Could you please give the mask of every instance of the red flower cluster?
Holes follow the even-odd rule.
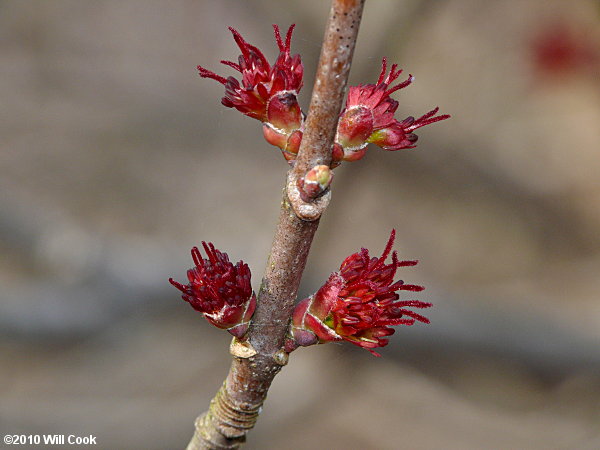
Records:
[[[449,115],[435,116],[440,108],[436,108],[417,119],[411,116],[401,122],[395,119],[394,115],[398,107],[398,102],[390,97],[392,93],[411,84],[415,77],[411,75],[404,81],[392,87],[393,82],[400,76],[403,70],[397,68],[397,64],[393,64],[387,76],[387,59],[383,57],[381,73],[376,84],[369,84],[350,87],[345,109],[341,112],[333,153],[333,160],[336,165],[343,161],[355,161],[360,159],[364,156],[368,143],[373,143],[386,150],[393,151],[403,149],[414,148],[418,137],[412,131],[429,124],[449,118]]]
[[[297,100],[297,96],[303,84],[303,66],[299,54],[291,56],[291,39],[295,25],[291,25],[283,41],[278,25],[273,25],[275,38],[280,53],[272,67],[262,52],[256,47],[246,42],[236,29],[229,28],[241,52],[237,63],[230,61],[220,61],[241,73],[241,83],[234,77],[225,78],[200,66],[196,67],[201,77],[214,79],[225,86],[225,95],[222,99],[222,104],[227,107],[232,107],[247,115],[263,122],[263,132],[266,140],[281,149],[286,159],[293,160],[298,151],[302,135],[303,115]]]
[[[299,55],[291,56],[291,41],[294,25],[290,26],[283,41],[278,26],[273,25],[275,37],[280,54],[272,66],[258,48],[250,44],[233,28],[229,28],[241,52],[237,63],[230,61],[220,61],[241,73],[241,83],[234,77],[222,77],[198,65],[199,76],[216,80],[225,86],[225,95],[222,99],[222,105],[234,108],[247,115],[263,122],[263,134],[267,142],[279,148],[288,162],[292,165],[297,156],[303,135],[304,116],[298,103],[297,96],[303,84],[303,66]],[[345,161],[357,161],[365,155],[369,142],[389,151],[414,148],[418,137],[413,131],[426,125],[449,118],[449,114],[436,116],[438,107],[417,119],[411,116],[402,121],[393,118],[399,103],[389,95],[413,83],[412,74],[403,82],[393,85],[402,72],[395,63],[387,74],[387,59],[383,58],[381,72],[376,84],[368,84],[350,87],[345,109],[341,113],[332,154],[331,169]]]
[[[229,26],[235,41],[242,52],[237,63],[230,61],[220,61],[225,65],[230,66],[242,74],[241,83],[233,77],[224,78],[200,66],[197,66],[200,76],[213,79],[223,84],[226,89],[226,94],[222,99],[222,104],[227,107],[233,107],[245,114],[261,121],[267,121],[267,106],[272,97],[287,91],[297,94],[302,86],[303,66],[299,55],[291,56],[290,50],[291,40],[294,25],[289,27],[284,44],[278,25],[273,25],[275,37],[280,53],[274,65],[270,65],[263,53],[256,47],[246,42],[237,30]]]
[[[388,344],[386,337],[392,335],[395,330],[390,326],[403,325],[413,325],[416,320],[429,324],[428,318],[406,308],[429,308],[431,304],[416,300],[400,300],[397,292],[402,290],[416,292],[423,290],[421,286],[406,284],[402,281],[393,282],[397,267],[417,265],[417,261],[398,261],[396,251],[392,252],[392,261],[389,265],[384,262],[390,254],[395,236],[393,229],[389,240],[381,257],[370,257],[367,248],[344,259],[339,271],[332,274],[328,280],[315,294],[299,303],[294,310],[291,327],[290,338],[286,344],[286,348],[289,352],[298,346],[306,346],[324,342],[345,340],[368,350],[376,356],[380,356],[373,348],[382,347]]]
[[[191,252],[195,266],[187,271],[189,284],[183,285],[170,278],[169,282],[183,293],[182,298],[189,303],[196,310],[204,314],[207,320],[218,328],[227,329],[233,336],[242,337],[247,330],[252,316],[256,307],[256,298],[250,283],[251,274],[248,265],[241,260],[234,266],[229,260],[228,255],[216,249],[213,244],[201,242],[208,259],[203,259],[198,248],[194,247]]]

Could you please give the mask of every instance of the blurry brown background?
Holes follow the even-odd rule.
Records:
[[[418,150],[389,153],[372,147],[363,161],[337,168],[332,205],[323,219],[300,293],[313,292],[344,257],[364,246],[380,252],[392,227],[397,227],[401,257],[421,259],[419,267],[402,272],[403,279],[428,286],[420,298],[434,303],[431,325],[399,329],[380,359],[350,345],[331,345],[299,350],[275,382],[256,430],[250,434],[248,449],[599,449],[600,437],[600,4],[597,0],[411,1],[368,1],[351,76],[352,84],[375,81],[383,54],[417,77],[413,85],[399,93],[399,118],[420,115],[437,105],[453,119],[422,129]],[[303,104],[307,105],[329,1],[51,1],[0,1],[0,433],[96,435],[99,449],[183,449],[191,435],[193,418],[204,409],[228,370],[228,337],[203,321],[166,281],[170,275],[182,281],[190,264],[189,249],[204,239],[251,265],[257,289],[274,230],[286,165],[278,151],[263,141],[258,123],[220,105],[221,85],[196,76],[196,64],[229,74],[217,61],[236,58],[238,52],[226,28],[230,24],[273,58],[276,51],[269,24],[298,23],[292,50],[302,54],[306,70]]]

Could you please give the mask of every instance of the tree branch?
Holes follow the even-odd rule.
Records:
[[[254,426],[273,378],[287,362],[288,356],[282,348],[311,244],[321,216],[329,201],[329,193],[315,201],[306,202],[301,199],[296,184],[313,166],[331,163],[331,149],[334,141],[339,113],[341,109],[365,0],[333,0],[326,29],[309,110],[299,154],[294,166],[288,173],[287,187],[284,191],[279,221],[258,296],[258,305],[245,341],[233,340],[231,348],[233,359],[229,373],[223,385],[211,402],[210,409],[197,419],[195,432],[187,450],[210,449],[237,449],[245,440],[246,433]]]

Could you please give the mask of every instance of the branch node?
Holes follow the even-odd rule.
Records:
[[[279,349],[273,356],[274,361],[281,366],[283,366],[287,365],[289,358],[289,353],[288,353],[283,349]]]
[[[290,170],[288,174],[287,185],[287,195],[290,203],[295,213],[301,220],[308,221],[314,221],[319,219],[328,206],[331,199],[331,191],[327,190],[323,195],[310,202],[306,202],[302,200],[300,192],[297,185],[297,179],[294,175],[294,171]]]
[[[209,410],[197,418],[195,423],[196,431],[186,450],[212,449],[217,450],[237,450],[245,441],[247,432],[254,427],[262,408],[262,402],[258,404],[236,403],[227,390],[225,382],[211,402]]]

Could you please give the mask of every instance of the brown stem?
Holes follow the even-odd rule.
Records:
[[[319,217],[327,206],[328,198],[322,197],[313,202],[304,202],[297,193],[296,181],[314,166],[331,163],[331,152],[365,0],[333,0],[327,25],[302,142],[294,168],[289,171],[287,187],[284,191],[279,221],[258,296],[258,305],[244,343],[234,339],[231,349],[233,360],[229,373],[222,387],[212,401],[209,410],[196,419],[196,430],[187,450],[208,449],[237,449],[245,440],[246,433],[254,426],[273,378],[287,362],[288,355],[282,348],[311,244],[319,222]]]

